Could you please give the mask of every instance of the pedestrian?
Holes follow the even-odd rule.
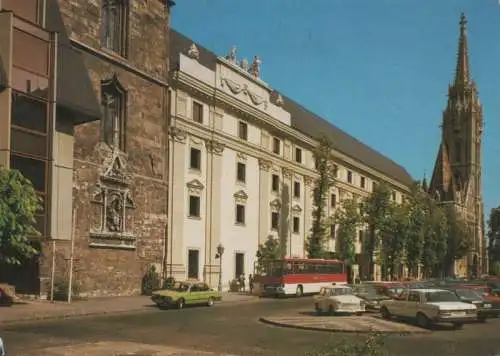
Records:
[[[356,276],[355,279],[355,284],[360,284],[361,282],[359,276]]]
[[[244,274],[241,274],[240,277],[240,291],[245,291],[245,278]]]
[[[250,294],[252,294],[253,290],[253,284],[254,282],[252,274],[249,274],[248,281],[249,279],[249,286]]]

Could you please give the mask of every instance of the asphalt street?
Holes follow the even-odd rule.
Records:
[[[150,311],[139,313],[26,323],[0,326],[0,335],[8,347],[8,356],[21,355],[37,355],[40,349],[65,345],[74,345],[87,342],[114,341],[161,345],[239,355],[304,355],[312,350],[328,346],[332,348],[341,341],[353,342],[363,340],[364,335],[307,331],[269,326],[263,324],[258,321],[259,316],[279,314],[312,308],[312,301],[309,297],[301,299],[268,299],[255,302],[218,305],[212,308],[200,307],[161,311],[152,307]],[[476,356],[500,354],[500,319],[495,319],[483,324],[466,325],[463,330],[456,331],[445,328],[439,328],[428,334],[400,335],[387,335],[384,348],[392,355],[428,356],[433,355]]]

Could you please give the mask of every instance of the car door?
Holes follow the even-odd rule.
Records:
[[[199,294],[198,303],[207,303],[210,296],[210,289],[208,285],[204,283],[200,283],[199,286]]]
[[[326,289],[327,288],[322,287],[320,290],[319,294],[316,297],[316,302],[321,309],[321,310],[325,310]]]
[[[402,315],[404,308],[405,304],[407,301],[408,296],[408,292],[406,291],[402,291],[398,296],[394,296],[392,301],[390,301],[386,304],[389,306],[389,310],[391,314],[398,316],[398,315]]]
[[[420,307],[421,301],[421,293],[414,291],[410,291],[408,295],[408,298],[404,308],[403,315],[405,317],[415,317]]]
[[[196,304],[198,303],[199,293],[199,287],[197,284],[193,284],[192,286],[191,284],[189,291],[187,292],[186,303],[189,304]]]

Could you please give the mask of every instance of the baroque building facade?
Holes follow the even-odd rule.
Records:
[[[174,1],[164,0],[147,1],[109,0],[96,1],[42,0],[6,0],[1,2],[0,24],[5,32],[0,47],[3,69],[2,109],[6,110],[0,122],[0,164],[18,169],[32,181],[44,202],[38,221],[41,238],[41,254],[39,258],[19,268],[3,273],[0,277],[16,285],[21,292],[45,296],[52,283],[68,279],[69,266],[73,265],[74,284],[78,285],[82,294],[90,296],[134,294],[140,292],[142,278],[150,265],[163,266],[167,218],[168,138],[168,52],[169,14]]]
[[[171,106],[170,115],[169,174],[170,188],[166,275],[179,279],[203,279],[213,287],[218,286],[220,277],[223,289],[227,289],[231,280],[243,275],[253,274],[258,247],[270,235],[286,241],[286,254],[290,257],[306,257],[305,242],[311,228],[313,207],[312,195],[313,183],[317,176],[313,152],[319,138],[325,134],[333,142],[337,164],[337,180],[328,197],[328,214],[332,215],[343,199],[367,197],[378,182],[386,182],[393,190],[393,199],[400,202],[413,181],[409,174],[400,166],[270,87],[260,76],[261,62],[257,55],[252,61],[237,58],[235,46],[226,57],[220,57],[176,31],[171,29]],[[361,273],[368,275],[367,257],[362,249],[363,229],[360,229],[356,246]],[[332,224],[328,248],[331,252],[335,251],[336,226]],[[218,246],[224,247],[222,258],[218,260]]]
[[[468,53],[467,31],[465,14],[461,14],[460,29],[455,77],[453,82],[448,89],[448,102],[443,114],[442,125],[442,138],[429,188],[429,192],[442,204],[452,204],[463,217],[468,227],[469,236],[472,242],[470,251],[464,259],[456,262],[454,273],[458,275],[466,275],[486,273],[487,264],[486,247],[484,229],[484,218],[481,175],[482,169],[482,161],[483,109],[479,99],[476,84],[471,77]]]

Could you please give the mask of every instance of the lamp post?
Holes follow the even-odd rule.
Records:
[[[221,291],[222,291],[222,257],[224,253],[224,247],[223,245],[219,243],[217,247],[217,253],[215,256],[216,259],[219,259],[219,273],[218,290]]]

